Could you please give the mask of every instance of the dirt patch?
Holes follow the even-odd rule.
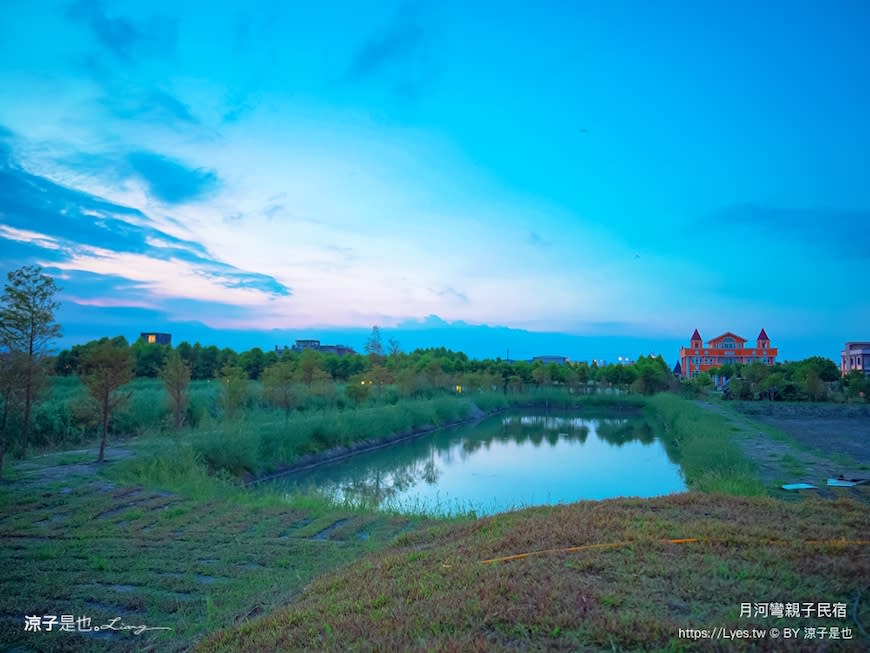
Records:
[[[767,485],[777,489],[784,483],[808,483],[818,486],[814,493],[824,498],[835,498],[844,494],[841,490],[829,488],[826,484],[828,478],[870,478],[870,412],[863,407],[827,405],[819,406],[803,406],[768,404],[761,406],[723,405],[709,402],[698,402],[702,407],[720,414],[730,421],[735,430],[736,439],[741,445],[746,455],[758,466],[761,480]],[[870,489],[861,486],[847,494],[870,502]]]
[[[332,533],[341,526],[353,519],[354,518],[344,518],[336,521],[327,527],[312,536],[312,539],[320,541],[325,541],[329,539],[331,533]]]
[[[870,418],[808,418],[756,416],[756,420],[773,426],[785,432],[799,443],[805,447],[843,455],[853,458],[859,466],[870,464]]]
[[[99,448],[95,448],[47,454],[35,458],[31,461],[20,463],[17,468],[21,476],[16,482],[26,486],[37,486],[59,481],[64,481],[76,477],[92,477],[96,476],[102,465],[95,462],[99,454]],[[107,446],[104,453],[104,459],[106,463],[112,462],[126,458],[133,454],[129,449],[118,446]],[[68,464],[57,464],[53,459],[62,460],[61,456],[67,457],[78,455],[92,460],[88,462],[79,462]]]

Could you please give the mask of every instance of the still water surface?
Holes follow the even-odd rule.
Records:
[[[475,424],[446,429],[277,479],[271,482],[288,491],[313,489],[340,500],[364,501],[371,505],[446,514],[473,509],[479,516],[522,507],[624,496],[651,497],[687,490],[678,464],[673,461],[642,417],[592,417],[569,413],[538,413],[526,411],[489,417]]]

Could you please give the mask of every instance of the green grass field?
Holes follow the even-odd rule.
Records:
[[[137,486],[110,484],[100,475],[89,480],[83,477],[43,487],[2,491],[4,509],[0,513],[0,561],[4,590],[0,595],[0,648],[19,646],[26,650],[58,651],[185,650],[204,634],[269,612],[293,600],[312,580],[384,546],[402,532],[418,525],[404,517],[343,511],[310,497],[292,501],[217,492],[210,498],[194,499]],[[95,627],[119,616],[125,624],[171,628],[134,635],[130,633],[24,633],[25,615],[63,615],[88,616]]]
[[[450,519],[373,512],[357,506],[332,505],[317,496],[279,496],[241,487],[239,475],[291,462],[304,453],[347,442],[346,433],[364,440],[429,421],[442,423],[468,414],[469,399],[452,397],[290,417],[263,411],[231,425],[205,419],[195,430],[146,430],[111,452],[110,463],[98,469],[80,449],[14,461],[0,490],[0,560],[4,591],[0,593],[0,648],[43,651],[322,650],[595,650],[819,650],[818,641],[697,641],[680,636],[680,629],[802,628],[820,626],[850,629],[850,636],[820,650],[867,650],[870,510],[849,491],[836,492],[837,500],[791,497],[789,502],[772,499],[735,443],[733,427],[725,418],[674,396],[582,398],[547,391],[532,400],[593,407],[644,408],[659,437],[683,467],[691,492],[653,500],[619,499],[522,510],[481,519],[463,515]],[[835,603],[849,605],[847,616],[836,619],[748,619],[740,616],[741,603]],[[112,621],[172,629],[142,632],[23,632],[26,615],[90,616],[93,625]],[[533,399],[487,396],[487,410]],[[250,460],[249,467],[215,462],[222,461]],[[269,457],[283,445],[282,459]]]

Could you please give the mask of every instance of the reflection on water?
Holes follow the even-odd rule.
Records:
[[[472,509],[481,515],[525,506],[622,496],[648,497],[686,490],[679,467],[642,417],[594,418],[572,414],[536,414],[527,412],[491,417],[476,424],[448,429],[278,479],[274,483],[289,491],[312,488],[341,500],[441,513]]]

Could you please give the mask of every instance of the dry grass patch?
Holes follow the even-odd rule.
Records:
[[[846,603],[851,608],[870,584],[870,546],[841,543],[868,539],[870,515],[865,506],[850,500],[785,503],[766,498],[742,498],[694,494],[647,500],[610,500],[528,510],[406,535],[395,546],[314,583],[299,600],[269,616],[220,633],[202,642],[198,651],[320,650],[445,651],[504,650],[711,650],[712,641],[701,644],[679,637],[679,628],[751,628],[829,626],[852,629],[853,640],[839,642],[828,650],[866,650],[870,642],[860,634],[858,623],[870,625],[869,595],[859,602],[856,619],[740,618],[742,602]],[[722,650],[825,650],[817,641],[722,641]],[[619,546],[534,554],[542,551],[611,543]],[[523,553],[533,554],[513,561],[487,564],[481,561]],[[698,538],[681,545],[666,541],[680,538]]]

